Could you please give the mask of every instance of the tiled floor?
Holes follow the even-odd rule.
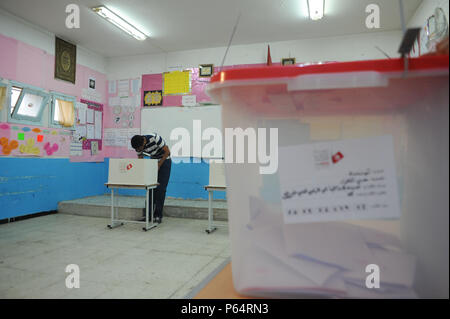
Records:
[[[204,232],[208,221],[201,220],[170,218],[166,217],[161,225],[147,232],[143,232],[140,225],[130,224],[111,230],[105,228],[109,220],[103,218],[56,214],[0,225],[0,298],[185,298],[206,277],[230,257],[228,230],[224,227],[209,235]],[[66,278],[70,275],[64,271],[69,264],[77,264],[80,270],[80,288],[67,289]]]

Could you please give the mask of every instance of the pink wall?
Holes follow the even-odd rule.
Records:
[[[79,64],[77,64],[76,73],[76,80],[75,84],[60,80],[54,78],[54,55],[51,55],[40,49],[19,41],[15,39],[4,36],[0,34],[0,77],[10,80],[17,81],[47,90],[65,94],[75,96],[78,102],[82,97],[82,90],[88,87],[88,80],[91,77],[96,79],[96,91],[101,94],[102,98],[101,104],[106,102],[107,84],[106,75]],[[90,157],[90,151],[85,150],[83,156],[73,159],[79,161],[103,161],[103,151],[95,157]],[[70,155],[61,153],[59,156],[68,156]]]
[[[12,79],[16,77],[16,70],[18,55],[18,47],[19,43],[17,40],[0,35],[0,76],[5,78]]]

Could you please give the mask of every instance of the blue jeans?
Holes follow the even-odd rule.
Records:
[[[162,214],[165,200],[166,193],[166,189],[169,181],[171,168],[171,159],[169,158],[163,162],[158,172],[158,182],[159,184],[157,188],[153,190],[154,194],[154,205],[155,209],[154,213],[154,217],[162,218]],[[150,190],[149,194],[148,203],[151,204],[152,193]]]

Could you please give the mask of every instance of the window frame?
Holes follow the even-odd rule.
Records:
[[[4,79],[0,77],[0,87],[4,87],[6,91],[5,94],[5,98],[3,108],[0,108],[0,112],[1,112],[8,109],[8,83],[4,83],[3,80]],[[0,103],[2,102],[1,100]],[[1,122],[1,117],[0,120]]]
[[[7,98],[6,102],[7,108],[7,121],[11,123],[29,125],[43,126],[43,115],[46,108],[49,102],[50,95],[44,90],[34,86],[28,85],[18,82],[13,81],[9,81],[7,88]],[[11,113],[12,106],[11,105],[11,101],[12,87],[20,87],[22,91],[17,101],[16,105],[20,106],[25,94],[29,93],[43,97],[43,99],[41,103],[41,107],[36,117],[33,117],[25,115],[21,115],[17,114],[19,109],[18,107],[15,107],[13,112]]]
[[[51,98],[50,99],[49,105],[50,109],[49,114],[49,127],[55,128],[66,129],[73,129],[75,126],[77,117],[76,108],[76,97],[57,92],[51,91],[50,94]],[[71,127],[67,127],[62,125],[57,122],[54,121],[54,115],[55,111],[56,99],[64,100],[65,101],[72,102],[73,104],[74,119],[74,123]]]

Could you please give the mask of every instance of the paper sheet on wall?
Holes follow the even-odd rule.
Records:
[[[95,129],[94,125],[88,124],[87,126],[86,124],[87,133],[86,138],[89,139],[94,139],[95,137]]]
[[[102,95],[100,92],[87,88],[86,89],[82,89],[82,99],[83,99],[99,103],[101,103],[102,99]]]
[[[115,137],[116,135],[115,133],[116,129],[106,128],[105,127],[103,139],[103,144],[106,146],[115,146],[115,141],[116,141]]]
[[[131,97],[124,97],[120,98],[120,106],[123,107],[129,107],[133,105],[133,98]]]
[[[133,79],[132,82],[132,94],[135,95],[139,93],[140,91],[140,86],[141,80],[139,79]]]
[[[95,111],[95,139],[101,139],[102,137],[102,112],[98,111]]]
[[[131,141],[131,138],[135,135],[139,135],[140,133],[140,129],[138,128],[134,128],[132,129],[128,129],[128,135],[127,137],[128,141]],[[127,145],[128,150],[133,150],[135,149],[131,146],[131,142],[128,142]]]
[[[78,102],[77,101],[76,106],[78,112],[78,116],[79,124],[86,124],[86,117],[87,105],[83,103]]]
[[[115,142],[115,146],[125,147],[129,143],[130,143],[128,139],[128,130],[126,129],[117,129],[116,131]]]
[[[135,106],[139,108],[141,105],[141,95],[139,94],[134,97],[135,99]]]
[[[116,80],[113,80],[108,82],[108,93],[111,94],[116,94],[117,87],[117,83]]]
[[[86,113],[86,122],[89,123],[94,123],[94,110],[92,109],[87,108]]]
[[[99,148],[98,141],[91,141],[91,155],[93,156],[98,155]]]
[[[112,107],[120,105],[120,97],[110,97],[109,100],[109,106]]]
[[[196,96],[194,95],[186,95],[182,96],[182,105],[185,106],[195,106],[196,104]]]
[[[399,218],[400,214],[396,172],[395,167],[394,148],[392,136],[380,136],[371,138],[346,140],[281,147],[279,155],[279,176],[284,220],[287,224],[307,222],[358,219]]]
[[[70,145],[70,155],[73,156],[82,156],[83,154],[82,148],[82,144],[81,142],[73,141]]]
[[[128,79],[126,80],[119,80],[118,83],[118,96],[120,97],[124,97],[129,96],[129,81]]]
[[[77,142],[78,141],[83,137],[87,137],[87,133],[86,126],[82,125],[84,126],[77,126],[75,127],[74,138]]]

